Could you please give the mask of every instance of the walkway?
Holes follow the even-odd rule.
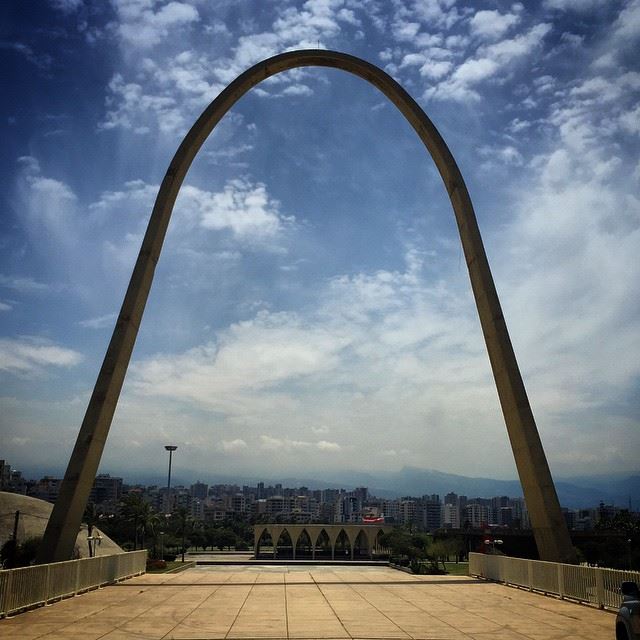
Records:
[[[462,577],[414,576],[384,567],[321,567],[259,566],[208,566],[195,568],[176,574],[147,575],[0,621],[0,637],[15,640],[55,639],[110,640],[138,640],[227,638],[372,639],[485,640],[613,640],[615,616],[610,613],[524,591]]]

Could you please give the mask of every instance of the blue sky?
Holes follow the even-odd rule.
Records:
[[[276,1],[53,0],[2,2],[0,48],[5,87],[1,109],[0,348],[1,455],[18,468],[57,472],[66,465],[129,278],[159,184],[181,138],[208,103],[238,74],[262,58],[290,49],[322,47],[352,53],[380,66],[397,79],[426,110],[451,148],[467,181],[523,376],[554,476],[638,472],[640,341],[640,68],[640,0],[545,0],[531,3],[459,0],[342,0]],[[231,474],[267,478],[294,474],[328,479],[347,470],[394,471],[406,465],[508,479],[516,476],[449,202],[432,162],[396,109],[367,83],[337,70],[305,69],[281,74],[249,92],[222,121],[195,160],[179,197],[100,470],[128,475],[165,472],[164,444],[177,443],[176,470],[184,475]]]

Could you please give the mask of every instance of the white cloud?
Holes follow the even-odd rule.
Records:
[[[268,451],[283,451],[287,452],[314,449],[322,452],[333,453],[339,452],[342,448],[338,443],[322,440],[315,442],[295,440],[288,438],[276,438],[265,435],[260,435],[261,448]]]
[[[332,452],[339,452],[342,448],[338,443],[321,440],[316,443],[316,447],[321,451]]]
[[[83,6],[83,0],[49,0],[51,4],[54,8],[59,10],[65,13],[71,13],[76,11]]]
[[[0,274],[0,287],[4,287],[10,289],[23,293],[39,293],[46,292],[52,289],[52,286],[44,283],[39,282],[30,277],[14,276],[9,276]]]
[[[21,337],[19,338],[0,338],[0,370],[18,375],[32,375],[42,373],[46,367],[54,366],[59,367],[71,367],[81,363],[82,355],[75,351],[57,345],[47,340],[33,337]]]
[[[174,216],[180,220],[179,234],[184,237],[198,227],[213,231],[229,231],[237,241],[272,246],[284,232],[294,224],[294,217],[283,215],[279,202],[272,198],[263,183],[253,183],[247,179],[235,179],[227,182],[221,191],[209,191],[187,184],[182,187],[176,202]],[[105,192],[88,208],[103,219],[108,218],[129,219],[144,221],[148,218],[160,186],[148,184],[141,180],[133,180],[125,183],[123,190]]]
[[[577,12],[587,11],[601,4],[607,0],[544,0],[543,5],[547,8],[565,11],[579,11]]]
[[[222,440],[220,443],[219,448],[226,453],[237,453],[246,450],[248,446],[246,442],[242,439],[238,438],[233,440]]]
[[[18,53],[41,70],[48,70],[51,66],[53,62],[52,56],[47,53],[37,52],[30,46],[22,42],[16,41],[14,42],[0,41],[0,50],[7,49]]]
[[[110,313],[108,314],[80,321],[78,324],[83,327],[93,329],[113,328],[116,318],[117,317],[115,313]]]
[[[183,134],[204,107],[230,82],[252,65],[263,59],[286,50],[323,47],[346,27],[350,29],[359,24],[354,8],[345,8],[343,0],[308,0],[299,8],[293,6],[279,5],[270,30],[253,32],[240,35],[234,48],[220,55],[184,46],[176,53],[169,30],[195,24],[199,19],[196,9],[187,3],[171,2],[156,10],[152,0],[117,0],[118,21],[115,27],[132,62],[129,70],[115,73],[109,85],[106,103],[107,111],[100,128],[104,130],[125,128],[144,135],[157,126],[162,133]],[[254,90],[255,95],[310,97],[314,90],[302,81],[308,72],[294,69],[275,80],[286,87],[279,91],[268,91],[265,86]],[[151,47],[161,41],[169,52],[164,58],[158,48],[153,51],[154,55],[140,60],[139,49]]]
[[[10,311],[14,308],[10,304],[0,301],[0,312],[5,312]]]
[[[629,133],[636,134],[640,134],[640,103],[636,107],[622,114],[619,119],[620,124],[623,129]]]
[[[437,80],[448,74],[453,66],[453,63],[449,61],[429,61],[421,66],[420,71],[421,76],[432,79]]]
[[[616,21],[613,26],[613,37],[615,41],[621,41],[621,43],[636,42],[640,39],[640,0],[630,0],[626,6],[621,11]]]
[[[483,82],[493,78],[506,71],[520,60],[529,56],[540,47],[544,38],[551,29],[551,24],[537,24],[525,33],[516,36],[493,44],[482,46],[477,50],[475,57],[467,59],[455,69],[451,75],[434,87],[428,88],[424,95],[427,100],[433,98],[443,100],[468,101],[477,101],[480,97],[476,87]]]
[[[76,229],[77,215],[77,197],[71,188],[62,181],[42,175],[38,161],[29,155],[18,159],[20,170],[17,182],[19,208],[18,212],[22,222],[29,235],[38,243],[43,242],[48,244],[53,241],[60,249],[72,247],[77,237]]]
[[[524,163],[524,159],[519,150],[512,145],[508,145],[504,146],[484,146],[479,148],[479,153],[484,157],[494,166],[494,163],[498,163],[515,166],[522,166]]]
[[[107,109],[104,121],[99,124],[99,129],[108,130],[120,127],[132,130],[136,133],[147,133],[149,129],[148,121],[150,113],[158,124],[160,131],[170,133],[184,129],[184,117],[174,98],[168,95],[148,95],[141,84],[132,82],[125,82],[120,73],[114,75],[109,84],[109,94],[106,99]]]
[[[500,38],[510,29],[519,23],[520,19],[519,15],[512,13],[501,14],[498,10],[482,10],[475,13],[470,21],[470,30],[473,35],[485,39],[494,40]]]
[[[265,399],[269,406],[289,405],[290,401],[278,391],[279,385],[316,375],[333,367],[339,352],[345,345],[347,338],[335,335],[327,328],[319,326],[308,326],[294,315],[284,313],[272,314],[262,310],[253,320],[235,324],[219,335],[217,343],[210,343],[176,356],[158,356],[136,365],[136,387],[140,393],[172,397],[183,396],[202,404],[235,414],[243,411],[252,397],[273,390],[272,396]],[[165,382],[156,384],[159,376]],[[262,404],[258,396],[257,405]]]
[[[120,37],[128,47],[147,49],[167,39],[170,33],[175,30],[198,21],[199,15],[195,7],[188,3],[173,1],[161,4],[156,10],[158,3],[153,0],[111,0],[118,16],[118,21],[115,27]]]
[[[273,239],[281,233],[286,225],[293,222],[293,218],[285,218],[280,212],[280,204],[270,197],[264,184],[253,184],[245,180],[237,179],[228,182],[222,191],[213,193],[204,191],[192,186],[186,186],[181,190],[179,208],[197,216],[201,227],[213,230],[230,230],[238,240],[256,240]]]

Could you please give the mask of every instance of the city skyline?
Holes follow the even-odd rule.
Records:
[[[640,32],[640,2],[628,1],[607,6],[558,0],[520,4],[489,2],[476,12],[460,1],[361,3],[316,0],[254,9],[251,3],[115,2],[101,6],[70,0],[51,2],[35,16],[15,5],[9,11],[14,32],[2,50],[17,97],[5,106],[4,207],[0,269],[0,408],[4,455],[19,466],[66,465],[161,177],[182,134],[220,89],[254,61],[285,49],[319,46],[357,54],[388,70],[421,103],[455,153],[474,200],[507,321],[554,477],[638,472],[638,364],[633,347],[640,338],[637,253],[640,247],[637,157],[640,77],[632,51]],[[157,470],[158,447],[174,442],[190,469],[256,477],[276,468],[281,475],[394,472],[407,466],[510,479],[516,474],[446,194],[425,151],[381,96],[345,74],[307,69],[290,73],[251,92],[222,124],[190,172],[172,224],[101,468]]]
[[[395,499],[436,494],[443,496],[450,493],[485,499],[497,496],[508,496],[514,499],[523,500],[522,488],[518,480],[509,481],[447,474],[431,470],[405,469],[397,474],[378,476],[345,472],[342,476],[329,479],[306,477],[283,477],[222,476],[206,472],[202,474],[183,469],[176,474],[174,466],[171,482],[172,489],[182,490],[200,483],[210,487],[236,487],[243,489],[261,485],[270,489],[284,488],[288,492],[301,488],[314,492],[321,490],[350,492],[366,486],[370,494],[382,499]],[[640,476],[624,477],[594,477],[584,476],[573,481],[560,479],[555,482],[562,507],[577,509],[592,508],[595,504],[604,503],[635,512],[640,506],[637,499]],[[10,478],[15,477],[11,491],[20,492],[29,485],[46,479],[54,483],[57,492],[63,475],[63,469],[52,470],[18,469],[7,460],[0,460],[1,484],[6,485]],[[156,488],[160,493],[165,490],[169,481],[166,475],[167,470],[148,476],[116,472],[111,469],[97,475],[98,479],[103,478],[119,479],[121,484],[132,489],[137,487]]]

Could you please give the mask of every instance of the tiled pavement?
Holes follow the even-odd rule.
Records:
[[[10,640],[60,639],[105,640],[132,640],[230,638],[368,639],[483,640],[613,640],[615,616],[610,613],[520,590],[463,577],[414,576],[383,567],[206,566],[193,568],[178,574],[146,575],[0,621],[0,638]]]

